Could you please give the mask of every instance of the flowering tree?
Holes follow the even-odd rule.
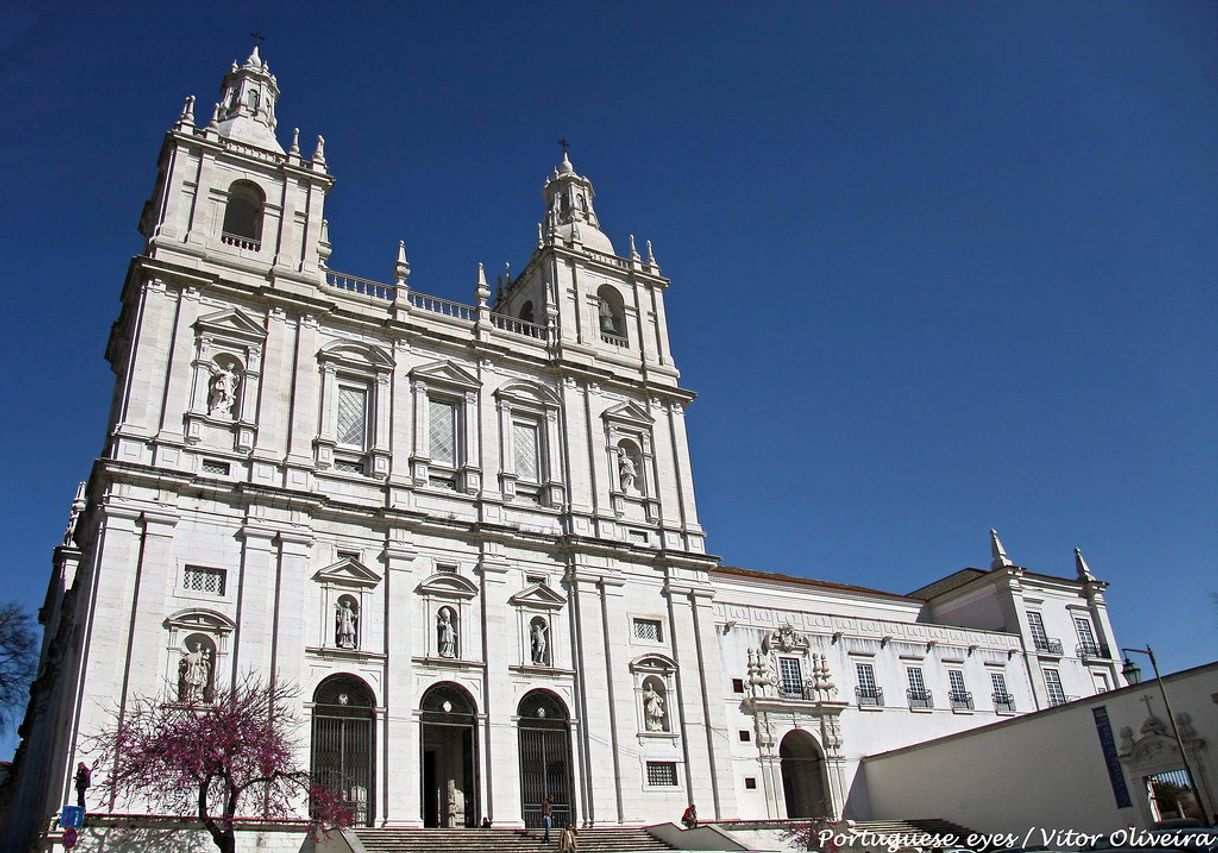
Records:
[[[88,740],[88,752],[100,754],[100,766],[110,768],[103,785],[112,802],[121,797],[140,798],[167,814],[198,817],[221,853],[235,853],[235,822],[241,818],[290,818],[307,795],[310,824],[323,830],[350,824],[353,816],[344,803],[328,789],[311,784],[308,772],[294,765],[297,746],[294,736],[301,722],[292,709],[299,689],[248,675],[231,688],[217,688],[210,702],[165,703],[153,697],[136,698],[106,730]]]

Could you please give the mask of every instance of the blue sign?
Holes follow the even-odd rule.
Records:
[[[78,806],[65,805],[62,810],[59,822],[61,827],[65,829],[74,829],[82,827],[85,811]]]
[[[1132,803],[1118,756],[1111,725],[1105,706],[1101,706],[1092,709],[1101,746],[1116,801],[1117,808],[1131,807]]]

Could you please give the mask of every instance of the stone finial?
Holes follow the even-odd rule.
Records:
[[[399,245],[396,260],[394,266],[394,274],[396,282],[400,285],[404,285],[409,277],[411,270],[407,255],[406,249],[403,241],[399,241]]]
[[[537,222],[537,245],[540,249],[544,244],[543,226],[541,222]]]
[[[300,153],[300,149],[299,142],[300,132],[299,128],[294,128],[289,154],[299,157]]]
[[[261,67],[263,63],[259,54],[258,44],[256,42],[253,46],[250,56],[247,59],[245,65],[248,67]]]
[[[195,96],[191,95],[186,98],[184,104],[183,108],[178,120],[178,125],[180,129],[193,128],[195,124],[194,108],[195,100]]]
[[[1013,567],[1014,563],[1010,560],[1000,539],[998,533],[995,529],[990,529],[992,557],[991,568],[995,570],[1008,567]]]
[[[647,262],[648,266],[658,269],[658,264],[655,258],[652,243],[649,239],[645,243],[647,251]]]
[[[635,239],[634,234],[629,234],[629,247],[631,260],[636,261],[641,261],[641,257],[636,248]]]
[[[478,272],[475,293],[477,301],[479,307],[485,306],[490,295],[490,290],[485,274],[484,265],[480,262],[478,265]]]
[[[86,481],[80,481],[70,508],[69,519],[64,533],[63,545],[70,546],[73,542],[79,518],[86,505]]]
[[[561,175],[572,174],[574,171],[572,163],[570,161],[566,150],[563,151],[563,159],[555,175]]]
[[[209,124],[209,128],[218,128],[221,105],[218,101],[214,106],[212,116]]]
[[[1078,580],[1084,582],[1093,582],[1097,580],[1096,576],[1091,571],[1080,549],[1075,547],[1074,551],[1076,571]]]
[[[314,162],[322,166],[326,166],[325,153],[324,154],[325,141],[324,136],[318,134],[316,148],[312,158]]]

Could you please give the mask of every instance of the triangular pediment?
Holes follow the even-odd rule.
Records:
[[[337,562],[318,571],[314,574],[314,579],[320,582],[349,587],[374,587],[381,581],[381,576],[357,560],[350,558],[343,558]]]
[[[532,583],[508,599],[513,606],[547,609],[559,609],[565,605],[566,601],[565,597],[541,583]]]
[[[645,409],[631,400],[612,407],[602,413],[602,417],[607,420],[623,421],[645,425],[652,425],[654,420]]]
[[[443,598],[466,599],[476,596],[479,588],[469,580],[457,574],[450,572],[442,572],[431,576],[419,584],[416,591],[422,594]]]
[[[232,308],[199,317],[195,323],[195,329],[201,332],[205,331],[224,336],[246,339],[263,340],[266,336],[266,332],[262,324],[238,308]]]
[[[450,361],[441,361],[419,366],[412,370],[409,375],[413,379],[443,385],[453,385],[473,390],[480,388],[480,383],[476,376]]]

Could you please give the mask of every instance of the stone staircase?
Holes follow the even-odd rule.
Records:
[[[359,828],[354,831],[368,853],[557,853],[559,830],[552,830],[550,843],[543,842],[541,830],[499,829],[427,829],[405,828]],[[655,838],[642,828],[622,827],[605,827],[579,830],[579,853],[647,853],[674,849]]]
[[[957,824],[939,818],[921,819],[862,821],[855,822],[853,829],[857,832],[869,832],[890,836],[894,835],[909,836],[924,834],[938,836],[947,842],[940,846],[967,846],[966,839],[973,831]],[[949,835],[955,841],[947,841]]]

